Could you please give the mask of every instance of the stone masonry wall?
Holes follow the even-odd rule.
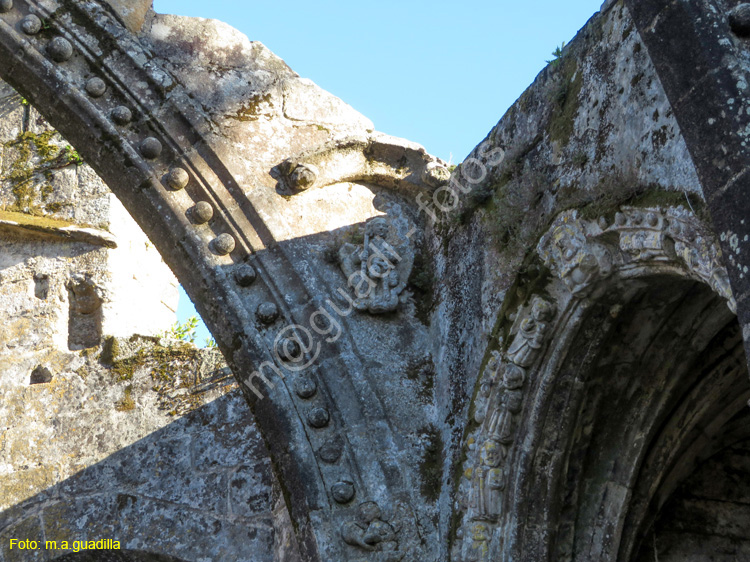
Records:
[[[177,303],[177,282],[155,249],[104,184],[69,145],[22,98],[6,85],[0,85],[0,267],[0,305],[4,318],[0,331],[0,386],[26,384],[31,371],[40,365],[55,373],[68,363],[67,351],[100,344],[102,335],[156,334],[174,322]]]
[[[294,549],[285,510],[274,493],[267,453],[246,404],[218,350],[199,350],[188,343],[155,338],[175,321],[177,282],[150,242],[100,179],[78,155],[18,94],[0,83],[0,429],[0,561],[53,560],[73,550],[73,541],[109,539],[120,541],[121,548],[166,555],[189,561],[291,559]],[[18,550],[9,548],[13,538],[57,542],[57,549]]]
[[[5,562],[53,559],[63,554],[62,541],[111,539],[120,541],[121,548],[144,550],[195,562],[214,560],[253,561],[274,560],[274,543],[285,540],[274,528],[271,475],[264,448],[246,404],[218,350],[199,350],[183,342],[135,336],[128,338],[107,338],[103,346],[78,353],[72,370],[57,375],[49,382],[6,390],[0,415],[0,560]],[[21,551],[8,549],[11,538],[58,542],[58,550]]]

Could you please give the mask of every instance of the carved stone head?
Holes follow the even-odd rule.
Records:
[[[539,297],[535,297],[532,303],[532,315],[535,320],[545,322],[550,321],[554,318],[555,308],[553,304]]]
[[[489,526],[485,523],[479,522],[475,522],[472,527],[472,540],[480,542],[484,542],[489,540],[490,536],[490,531]]]
[[[381,515],[381,511],[379,507],[376,502],[369,501],[361,503],[358,509],[358,517],[363,523],[368,524],[375,520],[380,519]]]
[[[505,368],[503,378],[503,382],[505,389],[514,390],[521,388],[525,381],[525,374],[524,369],[510,362]]]
[[[494,468],[500,465],[504,456],[504,449],[502,445],[492,440],[488,440],[483,444],[480,452],[482,465]]]
[[[377,217],[368,221],[366,227],[366,231],[369,237],[379,237],[384,239],[387,235],[389,228],[387,220],[381,217]]]

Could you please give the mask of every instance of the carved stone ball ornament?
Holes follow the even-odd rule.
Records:
[[[192,219],[195,224],[205,224],[213,218],[214,211],[212,206],[210,203],[203,201],[198,201],[191,209],[191,213]]]
[[[94,77],[89,79],[86,83],[85,89],[90,96],[96,98],[103,96],[106,92],[107,88],[106,83],[102,79],[97,77]]]
[[[219,255],[227,255],[231,253],[235,248],[236,244],[234,237],[230,234],[226,233],[222,233],[214,239],[213,244],[212,242],[214,252]]]
[[[313,397],[317,391],[317,385],[313,379],[306,375],[299,375],[294,383],[294,388],[297,395],[303,399],[308,399]]]
[[[353,483],[349,481],[341,481],[334,484],[331,489],[332,496],[337,503],[341,504],[345,504],[351,501],[355,495],[355,489]]]
[[[27,35],[33,35],[38,34],[42,27],[42,23],[39,17],[33,14],[30,14],[22,19],[20,25],[22,31]]]
[[[248,264],[241,264],[235,269],[234,278],[238,285],[242,287],[249,287],[254,283],[257,277],[257,273],[254,267]]]
[[[167,175],[166,182],[170,189],[177,191],[185,188],[188,184],[190,180],[190,177],[188,173],[184,168],[178,167],[173,167]]]
[[[149,159],[154,159],[158,158],[162,151],[162,146],[161,142],[157,139],[153,137],[149,137],[144,139],[140,145],[140,151],[144,158]]]
[[[318,176],[318,172],[314,165],[308,164],[298,164],[289,176],[289,182],[290,186],[297,190],[304,190],[308,189],[314,185]]]
[[[133,117],[132,112],[130,109],[124,106],[119,106],[112,110],[111,116],[114,123],[123,126],[129,124],[132,120]]]
[[[62,37],[56,37],[51,40],[47,47],[47,51],[51,59],[56,62],[61,63],[70,59],[73,54],[73,48],[70,42],[66,39]]]
[[[279,316],[279,312],[278,308],[275,303],[270,302],[266,302],[259,305],[256,311],[256,315],[259,321],[264,324],[270,324],[274,322]]]
[[[327,409],[321,407],[317,407],[309,410],[307,417],[308,423],[311,427],[320,429],[327,426],[330,420],[330,415]]]

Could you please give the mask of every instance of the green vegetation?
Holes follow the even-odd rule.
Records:
[[[417,251],[415,253],[412,271],[408,280],[410,287],[413,291],[417,318],[425,324],[429,323],[430,314],[435,303],[434,294],[434,271],[435,265],[432,259],[431,253],[427,251]]]
[[[548,132],[551,140],[558,143],[563,147],[567,145],[574,132],[574,123],[579,107],[579,97],[583,84],[583,77],[578,68],[577,62],[571,54],[555,62],[557,67],[556,71],[557,75],[549,95],[553,104],[553,109],[548,126]]]
[[[27,131],[19,134],[16,138],[4,144],[11,159],[3,179],[8,182],[16,201],[5,210],[40,216],[44,214],[43,210],[54,212],[56,205],[52,203],[42,206],[53,192],[52,182],[53,170],[73,164],[81,164],[83,161],[78,153],[70,146],[61,147],[53,142],[57,132],[50,130],[37,134]],[[28,103],[25,99],[22,103]]]
[[[130,411],[135,409],[135,402],[132,396],[132,385],[128,385],[125,389],[124,396],[123,400],[116,405],[115,408],[118,411]]]
[[[196,338],[196,330],[200,321],[197,316],[191,316],[181,323],[177,322],[168,330],[164,333],[163,337],[185,341],[190,343],[194,343]]]
[[[546,63],[556,65],[563,56],[563,51],[567,42],[563,41],[560,46],[556,47],[552,54],[554,58],[550,60],[546,60]]]
[[[98,357],[99,362],[107,367],[114,377],[115,382],[128,382],[123,400],[116,405],[118,412],[134,409],[133,382],[136,372],[147,369],[153,384],[151,389],[158,394],[158,407],[171,415],[179,415],[189,412],[202,405],[201,367],[206,359],[203,351],[187,343],[180,343],[164,346],[159,344],[159,338],[136,335],[124,340],[113,337],[107,338]],[[219,380],[211,374],[212,384],[227,385],[231,383],[231,375],[222,376]],[[85,354],[87,361],[94,358],[89,354]]]
[[[67,145],[64,149],[65,156],[70,164],[74,164],[79,165],[83,164],[83,160],[77,151],[71,146]]]

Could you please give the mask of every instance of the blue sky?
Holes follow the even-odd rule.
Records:
[[[536,1],[476,1],[467,5],[439,0],[430,2],[382,0],[378,3],[318,1],[241,2],[237,0],[154,0],[156,12],[219,19],[232,25],[254,40],[260,41],[285,60],[293,70],[346,101],[373,121],[379,131],[418,142],[439,157],[457,164],[481,141],[544,66],[555,48],[571,38],[601,6],[602,0]],[[183,292],[178,316],[181,320],[196,313]],[[203,327],[197,343],[202,343],[207,335]]]

